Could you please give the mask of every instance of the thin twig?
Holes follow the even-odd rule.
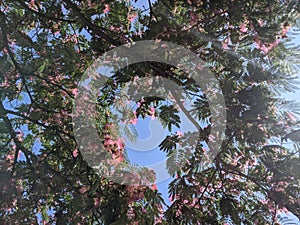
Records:
[[[17,0],[19,4],[28,10],[39,16],[44,18],[47,19],[55,21],[64,22],[70,23],[74,23],[77,21],[73,20],[70,20],[62,18],[52,17],[42,13],[38,11],[32,10],[34,9],[29,8],[27,4],[25,4],[25,2],[21,0]]]

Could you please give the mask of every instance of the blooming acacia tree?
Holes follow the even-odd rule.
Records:
[[[249,1],[239,0],[229,1],[168,1],[144,2],[145,7],[138,7],[130,1],[75,1],[71,0],[51,1],[40,1],[2,0],[1,5],[0,20],[1,100],[0,109],[1,125],[0,206],[1,224],[37,224],[40,220],[45,224],[222,224],[230,221],[235,224],[276,224],[277,213],[287,210],[299,217],[299,148],[286,148],[279,141],[297,126],[290,103],[277,97],[280,91],[293,89],[291,79],[294,75],[282,61],[293,60],[294,48],[287,48],[284,43],[289,41],[288,29],[298,23],[299,4],[295,1]],[[180,102],[182,96],[172,95],[177,104],[169,105],[164,98],[141,98],[136,103],[138,107],[122,120],[124,124],[136,124],[138,118],[158,117],[163,125],[172,132],[160,145],[161,150],[167,153],[170,162],[176,160],[181,169],[169,167],[168,171],[174,178],[169,187],[171,205],[167,207],[155,187],[123,185],[100,176],[85,161],[75,140],[72,123],[73,100],[78,91],[77,85],[86,69],[102,54],[118,46],[140,40],[169,41],[186,47],[207,63],[220,84],[225,99],[227,115],[226,136],[218,153],[213,161],[207,161],[205,156],[206,148],[213,139],[209,136],[212,118],[207,97],[193,81],[181,71],[171,66],[160,63],[140,63],[118,71],[103,88],[97,102],[96,124],[105,149],[113,155],[113,161],[107,162],[116,167],[126,163],[126,145],[111,120],[113,112],[109,107],[118,101],[126,107],[126,101],[115,97],[127,82],[133,82],[145,76],[159,76],[173,80],[187,92],[193,101],[193,110],[187,111]],[[202,124],[195,147],[187,159],[179,154],[188,138],[188,134],[172,131],[180,123],[179,110],[197,117]],[[155,180],[155,173],[145,170],[135,175],[142,179]],[[93,151],[95,146],[87,144],[86,149]]]

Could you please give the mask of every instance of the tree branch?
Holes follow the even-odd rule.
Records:
[[[0,22],[1,30],[3,34],[3,37],[4,45],[7,49],[9,55],[16,69],[20,74],[22,81],[23,84],[28,94],[31,101],[32,102],[33,102],[33,98],[29,89],[26,83],[26,80],[24,76],[24,72],[23,70],[18,64],[15,58],[13,53],[10,48],[7,36],[7,30],[6,19],[5,15],[1,10],[0,12]]]
[[[16,149],[14,159],[14,163],[12,173],[13,174],[15,169],[15,165],[17,161],[19,152],[20,150],[24,153],[26,158],[29,163],[31,158],[33,163],[37,162],[37,157],[30,151],[22,145],[20,141],[19,141],[15,131],[10,121],[7,116],[7,113],[4,107],[2,102],[0,102],[0,118],[2,118],[10,134],[10,135],[16,146]],[[30,156],[30,159],[29,158],[28,156]]]
[[[223,164],[226,165],[226,166],[222,168],[222,169],[228,173],[234,174],[243,177],[252,182],[256,185],[267,194],[269,198],[277,204],[278,204],[278,199],[277,199],[271,195],[270,196],[270,191],[266,188],[262,186],[263,185],[259,183],[256,178],[251,177],[241,172],[242,171],[234,170],[230,165],[226,164]],[[290,207],[288,205],[284,205],[285,208],[289,211],[293,213],[294,215],[299,216],[299,213],[298,213]],[[227,168],[225,167],[227,166]]]
[[[87,27],[91,30],[97,35],[108,43],[112,43],[113,45],[118,46],[122,44],[121,42],[116,40],[109,36],[104,32],[105,30],[105,29],[93,23],[87,18],[85,16],[77,6],[76,4],[69,0],[64,0],[64,1],[69,8],[74,12],[83,23],[87,25]]]
[[[37,15],[46,19],[52,20],[55,21],[57,21],[70,23],[74,23],[77,21],[73,20],[70,20],[61,18],[53,17],[49,16],[38,11],[32,10],[34,9],[29,8],[27,4],[25,4],[25,2],[21,0],[17,0],[19,4],[25,8],[25,9],[30,11]]]

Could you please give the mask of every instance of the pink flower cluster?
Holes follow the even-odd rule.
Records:
[[[122,138],[115,138],[111,135],[110,134],[106,134],[104,138],[104,148],[111,153],[112,153],[113,157],[113,164],[117,164],[122,162],[124,161],[124,157],[123,153],[125,145],[124,144],[124,139]],[[107,124],[106,127],[110,132],[113,130],[113,125],[111,124]]]
[[[108,4],[103,5],[105,6],[105,10],[104,8],[103,13],[108,13],[110,10],[110,5]]]
[[[277,39],[272,43],[271,43],[268,45],[266,45],[263,43],[257,38],[255,38],[254,40],[254,44],[255,43],[257,48],[264,52],[266,54],[270,52],[270,50],[271,50],[279,44],[280,40],[281,39]]]

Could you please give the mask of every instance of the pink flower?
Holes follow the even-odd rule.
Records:
[[[104,142],[105,147],[106,146],[113,145],[114,143],[115,142],[111,139],[106,139]]]
[[[128,19],[130,23],[134,21],[137,16],[136,12],[135,14],[128,15]]]
[[[138,121],[139,120],[135,117],[134,119],[129,120],[129,124],[131,124],[136,125]]]
[[[35,4],[35,0],[31,0],[28,4],[28,7],[33,10],[36,11],[37,11],[37,5]]]
[[[257,21],[260,27],[262,27],[264,25],[264,21],[262,19],[258,19],[258,21]]]
[[[154,118],[155,120],[155,108],[154,107],[150,107],[150,113],[152,121]]]
[[[228,49],[228,40],[227,39],[223,41],[222,42],[222,47],[224,50]]]
[[[105,6],[105,9],[103,11],[104,13],[108,13],[110,10],[110,5],[108,4],[103,5]]]
[[[84,187],[80,188],[79,192],[83,194],[89,189],[85,186],[82,186]]]
[[[94,206],[97,207],[98,206],[100,202],[99,198],[94,198]]]
[[[137,114],[135,110],[133,113],[134,114],[134,118],[129,120],[128,123],[131,124],[136,125],[138,121],[138,119],[136,115]],[[140,104],[138,101],[138,106],[139,108]]]
[[[267,48],[264,44],[260,46],[259,47],[260,51],[261,49],[266,55],[269,51],[269,48]]]
[[[124,147],[123,139],[119,138],[116,142],[118,149],[123,149]]]
[[[73,156],[75,159],[78,155],[78,150],[76,148],[73,152]]]
[[[154,183],[151,187],[152,190],[157,190],[157,185],[155,184]]]
[[[179,131],[177,131],[176,134],[180,139],[183,135],[183,132]]]
[[[116,156],[115,161],[116,163],[120,163],[124,161],[124,157],[123,154],[120,153]]]
[[[9,154],[5,157],[11,162],[14,160],[14,155],[13,154]]]
[[[264,52],[266,54],[272,49],[279,44],[280,40],[281,39],[277,39],[272,43],[267,46],[260,41],[256,36],[254,39],[254,43],[256,44],[257,48]]]
[[[74,88],[72,91],[72,93],[75,97],[78,93],[78,88]]]
[[[246,23],[245,25],[244,23],[240,25],[240,30],[242,33],[246,33],[248,30],[247,25],[246,27]]]

